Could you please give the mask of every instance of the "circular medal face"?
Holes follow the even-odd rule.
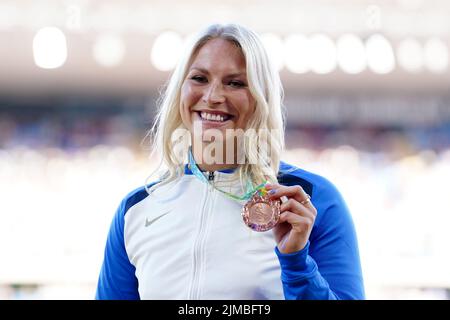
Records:
[[[270,230],[276,225],[279,219],[280,215],[280,202],[277,200],[270,200],[268,196],[260,196],[257,192],[244,206],[242,212],[243,219],[246,225],[252,229],[252,230],[261,232]]]

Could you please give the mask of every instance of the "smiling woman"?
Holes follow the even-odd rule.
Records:
[[[350,214],[342,197],[334,185],[324,178],[282,162],[280,158],[284,145],[284,127],[282,119],[282,88],[278,73],[269,58],[259,38],[253,31],[238,25],[211,25],[196,37],[177,66],[162,97],[158,115],[152,130],[154,137],[154,152],[162,157],[160,179],[137,189],[123,199],[113,219],[107,241],[103,265],[99,277],[96,298],[104,299],[364,299],[364,292],[356,235]],[[180,138],[186,138],[180,145]]]
[[[255,186],[266,180],[276,183],[281,151],[284,147],[284,134],[282,117],[282,86],[275,66],[269,58],[259,37],[252,31],[237,25],[220,26],[214,25],[201,32],[194,38],[175,69],[161,103],[159,112],[152,131],[155,143],[153,150],[156,155],[162,156],[162,163],[168,167],[167,176],[161,184],[169,183],[183,173],[188,151],[187,144],[191,147],[196,162],[203,171],[215,171],[227,168],[236,168],[234,176],[239,177],[244,186],[250,180]],[[180,152],[175,139],[169,139],[180,129],[189,131],[189,141]]]
[[[248,87],[247,83],[245,59],[240,48],[232,42],[217,37],[203,45],[193,57],[193,61],[181,89],[181,95],[180,112],[184,124],[193,133],[193,123],[197,121],[201,123],[199,132],[204,132],[213,129],[221,131],[216,136],[222,139],[214,141],[217,143],[221,142],[223,147],[223,157],[221,163],[209,163],[212,161],[205,161],[203,152],[194,152],[196,162],[201,165],[202,169],[209,171],[214,171],[235,166],[235,163],[227,163],[227,153],[235,153],[234,140],[228,142],[234,145],[227,150],[227,142],[222,140],[226,136],[226,130],[232,131],[245,128],[256,108],[256,103]],[[195,142],[199,139],[193,139],[193,150],[202,150],[211,142],[204,133],[199,140],[203,145],[199,149]]]

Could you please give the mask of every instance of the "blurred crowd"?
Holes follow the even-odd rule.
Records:
[[[2,209],[0,213],[0,251],[3,257],[0,278],[0,298],[75,298],[89,299],[93,297],[108,228],[116,207],[126,193],[142,185],[155,166],[149,156],[148,143],[143,140],[149,125],[144,113],[118,112],[108,116],[103,112],[89,114],[73,112],[53,115],[0,113],[0,193],[2,197]],[[450,128],[360,128],[302,127],[289,126],[286,135],[287,148],[283,160],[326,177],[334,183],[343,194],[352,213],[357,230],[368,299],[432,298],[447,299],[450,286],[450,254],[447,249],[450,238],[447,228],[450,223],[450,200],[445,182],[450,181]]]
[[[65,150],[76,150],[82,148],[90,148],[100,144],[115,146],[119,145],[134,148],[139,152],[145,136],[152,123],[151,117],[145,108],[76,108],[52,108],[32,107],[27,110],[0,108],[0,149],[7,149],[19,146],[25,146],[35,149],[53,147]],[[288,117],[287,122],[286,144],[288,148],[303,147],[320,150],[341,145],[350,145],[357,149],[373,153],[384,153],[399,157],[420,152],[425,149],[440,152],[450,147],[450,122],[431,126],[391,126],[347,124],[337,125],[305,125],[290,123]]]

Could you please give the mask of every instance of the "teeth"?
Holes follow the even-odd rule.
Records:
[[[224,121],[224,117],[220,115],[216,114],[212,114],[205,112],[201,112],[200,114],[201,118],[209,121],[213,121],[222,122]]]

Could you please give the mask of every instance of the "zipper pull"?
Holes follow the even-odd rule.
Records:
[[[206,173],[208,173],[209,191],[212,192],[214,188],[214,171],[210,171]]]

